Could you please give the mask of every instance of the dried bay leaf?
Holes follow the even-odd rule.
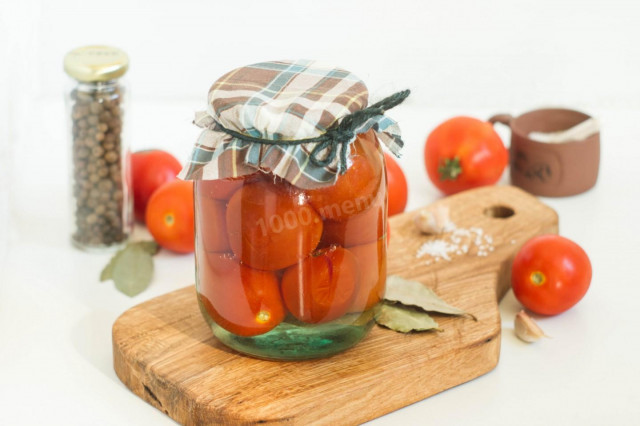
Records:
[[[127,295],[132,297],[138,294],[148,287],[153,276],[153,261],[152,256],[158,252],[159,246],[153,241],[129,242],[124,248],[115,253],[109,262],[102,271],[100,275],[100,281],[113,280],[117,289]]]
[[[405,306],[383,303],[377,312],[375,317],[376,323],[397,332],[408,333],[414,331],[423,331],[434,330],[441,331],[438,327],[438,323],[430,316],[426,313],[417,309]]]
[[[121,249],[113,255],[109,262],[103,269],[101,272],[100,277],[100,281],[103,282],[112,279],[113,275],[113,270],[114,266],[117,261],[118,257],[121,255],[124,250],[125,249]]]
[[[452,306],[445,302],[430,289],[419,282],[408,280],[398,276],[391,275],[387,277],[386,286],[385,300],[392,302],[399,303],[406,306],[415,306],[427,312],[434,312],[444,314],[462,316],[468,316],[477,321],[476,317],[458,308]]]
[[[151,255],[153,255],[157,254],[160,248],[158,244],[154,241],[152,240],[148,240],[150,241],[141,241],[129,243],[129,245],[134,246],[140,247],[143,250]]]
[[[118,257],[113,267],[112,278],[115,284],[116,288],[125,294],[132,297],[138,294],[148,287],[151,281],[153,274],[153,263],[152,256],[141,247],[131,246],[124,249],[123,253]]]

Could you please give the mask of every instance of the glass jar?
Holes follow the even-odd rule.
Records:
[[[201,311],[218,339],[238,351],[262,358],[295,360],[328,356],[351,347],[364,337],[374,323],[373,310],[383,297],[386,277],[386,240],[387,192],[383,153],[373,131],[358,135],[351,147],[351,167],[330,186],[308,190],[301,189],[270,173],[257,172],[241,178],[195,181],[195,200],[197,291]]]
[[[196,282],[198,302],[203,315],[216,337],[226,345],[242,353],[265,359],[296,360],[326,357],[350,348],[363,338],[374,324],[374,311],[384,296],[386,276],[387,185],[382,144],[398,155],[403,144],[398,124],[384,113],[400,103],[410,94],[408,90],[396,93],[368,106],[368,91],[364,82],[348,71],[307,60],[262,62],[235,69],[220,77],[209,89],[207,110],[196,113],[194,123],[203,129],[194,146],[191,157],[180,173],[180,178],[194,181]]]
[[[72,209],[74,213],[73,233],[71,238],[74,245],[84,250],[101,250],[120,246],[126,242],[133,230],[131,180],[130,175],[130,153],[126,138],[124,114],[127,109],[128,91],[122,78],[127,70],[129,62],[127,54],[116,48],[105,46],[87,46],[72,50],[64,57],[64,70],[73,80],[66,96],[67,112],[69,123],[72,157]]]

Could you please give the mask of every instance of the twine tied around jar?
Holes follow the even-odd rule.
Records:
[[[222,126],[219,122],[215,122],[215,129],[241,140],[262,145],[298,145],[310,143],[316,144],[309,156],[309,160],[315,167],[324,167],[330,164],[335,158],[340,149],[338,170],[339,174],[344,174],[347,169],[347,158],[349,143],[355,136],[355,131],[368,120],[374,117],[383,115],[388,110],[402,103],[411,94],[409,89],[393,94],[370,106],[347,115],[321,135],[316,137],[293,140],[277,140],[254,137]],[[330,150],[320,159],[322,151],[328,148]]]

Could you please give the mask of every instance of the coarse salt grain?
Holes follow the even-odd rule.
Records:
[[[454,236],[458,236],[467,237],[471,235],[471,232],[467,229],[461,228],[457,228],[459,229],[454,230],[453,234]]]
[[[441,239],[435,239],[437,240],[432,240],[425,243],[420,247],[416,255],[417,258],[427,255],[433,256],[437,262],[441,258],[450,261],[451,259],[448,253],[455,252],[459,247]]]
[[[479,257],[485,257],[495,250],[493,243],[493,237],[485,233],[484,230],[478,227],[464,228],[458,228],[451,222],[450,224],[453,229],[449,231],[449,235],[441,238],[425,242],[417,251],[416,255],[417,259],[426,256],[430,257],[424,262],[427,265],[443,260],[450,261],[453,255],[474,254]]]

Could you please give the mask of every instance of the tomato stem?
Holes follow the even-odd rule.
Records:
[[[164,221],[167,226],[171,227],[173,226],[175,222],[175,218],[173,214],[174,213],[167,213],[164,217]]]
[[[546,281],[546,277],[545,274],[540,271],[535,271],[531,273],[530,277],[531,281],[534,285],[539,286],[543,285]]]
[[[458,157],[443,159],[441,164],[438,169],[441,181],[451,180],[455,180],[462,172],[462,168]]]

